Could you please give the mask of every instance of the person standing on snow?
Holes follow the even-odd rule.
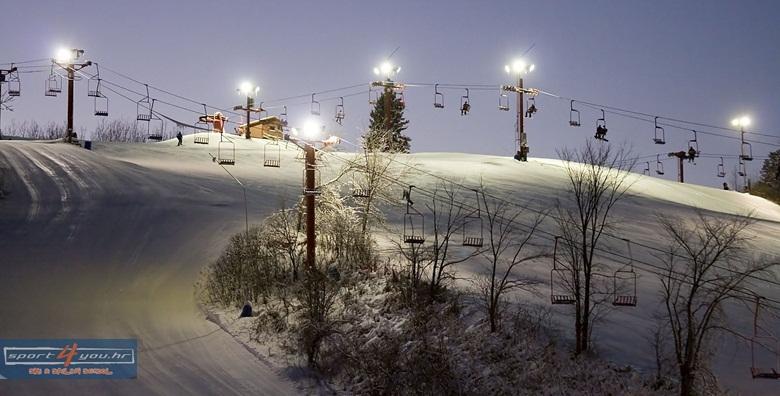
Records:
[[[177,146],[181,146],[183,143],[182,144],[183,136],[180,130],[175,137],[178,139],[178,143]]]

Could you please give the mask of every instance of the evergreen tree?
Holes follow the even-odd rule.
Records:
[[[403,114],[404,108],[404,104],[402,100],[396,96],[394,90],[386,89],[380,96],[370,114],[370,121],[369,130],[363,137],[365,147],[371,151],[377,151],[397,153],[408,153],[410,149],[410,138],[402,133],[407,127],[409,121],[404,118]],[[385,110],[386,100],[390,100],[390,115],[389,120],[385,120]]]
[[[780,204],[780,150],[775,151],[770,153],[768,158],[764,161],[761,171],[761,178],[751,189],[752,194],[766,198]]]

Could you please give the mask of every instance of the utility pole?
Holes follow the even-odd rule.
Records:
[[[678,182],[684,183],[684,161],[686,160],[693,161],[696,157],[696,155],[689,152],[683,151],[679,151],[677,152],[672,152],[668,153],[668,157],[676,157],[678,161]]]
[[[517,95],[516,112],[516,147],[517,151],[513,158],[519,161],[526,162],[530,150],[528,145],[527,136],[524,129],[524,98],[524,94],[528,94],[532,96],[538,95],[539,91],[536,89],[528,89],[524,88],[523,75],[532,72],[535,68],[535,64],[529,64],[522,60],[518,59],[507,65],[504,68],[507,74],[512,75],[517,75],[517,85],[513,86],[509,85],[505,85],[501,86],[501,90],[515,92]]]
[[[255,108],[254,105],[254,96],[259,92],[259,87],[247,82],[243,82],[238,89],[239,93],[246,95],[246,106],[234,106],[233,110],[236,111],[244,110],[246,113],[246,124],[244,134],[246,139],[251,139],[251,130],[250,125],[252,112],[259,112],[263,111],[262,106]]]
[[[315,267],[316,242],[315,223],[315,196],[318,190],[316,184],[316,155],[315,148],[310,144],[306,143],[304,147],[305,157],[305,188],[304,188],[306,212],[306,266],[312,271]]]
[[[53,60],[52,62],[61,68],[67,70],[68,86],[67,123],[66,134],[66,142],[71,144],[73,140],[74,110],[74,90],[75,72],[92,65],[91,61],[80,63],[75,62],[83,55],[84,51],[83,49],[74,49],[61,51],[58,55],[58,58]]]

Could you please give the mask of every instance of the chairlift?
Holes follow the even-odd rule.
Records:
[[[218,153],[216,159],[218,164],[223,165],[235,165],[235,144],[230,140],[223,140],[218,143]]]
[[[527,109],[525,115],[528,118],[532,118],[533,114],[537,113],[537,108],[535,105],[535,98],[533,97],[528,97],[526,105],[527,105]]]
[[[739,160],[738,169],[738,175],[744,177],[747,175],[746,165],[742,158],[740,156]]]
[[[464,116],[468,114],[471,108],[469,96],[469,89],[465,87],[466,94],[461,97],[461,108],[460,106],[461,115]]]
[[[213,128],[208,121],[209,117],[207,109],[206,104],[202,104],[204,109],[204,114],[200,117],[194,126],[203,126],[203,129],[207,129],[205,132],[197,128],[192,128],[195,135],[194,140],[194,144],[204,144],[208,145],[209,143],[211,129]],[[202,135],[205,133],[205,136]]]
[[[717,177],[718,177],[722,178],[726,176],[725,168],[724,163],[723,157],[720,157],[720,162],[717,166]]]
[[[657,154],[656,169],[656,173],[659,175],[664,175],[664,168],[663,163],[664,162],[660,161],[660,154]]]
[[[470,247],[483,247],[484,238],[483,221],[481,217],[480,203],[480,199],[478,190],[474,190],[476,197],[476,202],[477,206],[475,210],[465,216],[464,215],[462,228],[463,238],[462,245]]]
[[[741,146],[740,158],[745,161],[751,161],[753,160],[752,149],[752,144],[748,142],[742,141]]]
[[[394,90],[395,94],[395,98],[400,104],[401,108],[405,108],[405,98],[403,90],[399,89]]]
[[[634,269],[634,263],[631,247],[630,239],[623,239],[627,244],[628,262],[624,263],[620,268],[613,273],[613,306],[628,306],[633,307],[637,305],[637,275]],[[618,284],[623,285],[629,284],[628,293],[622,288],[618,288]]]
[[[416,210],[413,206],[413,202],[411,199],[411,195],[412,189],[416,186],[410,185],[408,189],[403,192],[403,197],[406,201],[406,211],[404,218],[403,241],[408,244],[415,245],[424,243],[425,239],[424,228],[424,218],[423,214]]]
[[[558,247],[561,236],[555,236],[554,250],[553,255],[553,266],[550,277],[550,292],[551,304],[556,305],[568,305],[575,304],[576,299],[571,290],[564,290],[568,293],[564,294],[560,291],[556,291],[555,287],[556,279],[565,282],[569,272],[560,261],[558,257]]]
[[[509,99],[507,93],[500,89],[499,92],[499,100],[498,109],[502,111],[508,111],[510,110],[509,103]]]
[[[98,63],[93,63],[96,68],[96,73],[90,77],[87,81],[88,90],[87,91],[87,95],[90,97],[97,97],[101,96],[101,79],[99,73],[99,67]]]
[[[146,90],[146,96],[137,102],[137,120],[142,121],[149,122],[152,118],[152,102],[149,95],[149,90],[148,85],[145,84]]]
[[[355,198],[369,198],[371,193],[371,189],[358,187],[352,190],[352,196]]]
[[[321,107],[319,102],[315,100],[315,93],[312,93],[311,98],[310,112],[313,115],[319,116],[320,114]]]
[[[344,99],[343,97],[339,97],[339,102],[336,106],[335,113],[335,121],[341,126],[345,117]]]
[[[159,142],[163,140],[164,134],[165,125],[165,121],[155,115],[153,109],[156,99],[152,99],[149,109],[150,118],[147,121],[147,131],[148,135],[147,139]]]
[[[649,175],[650,173],[650,163],[649,160],[646,164],[644,171],[643,169],[643,174],[645,175]]]
[[[570,118],[569,125],[573,127],[577,127],[581,126],[581,119],[579,110],[578,110],[573,107],[574,101],[575,100],[571,100],[570,103]]]
[[[97,116],[105,117],[109,115],[108,110],[108,98],[104,95],[98,91],[98,96],[93,97],[94,103],[94,115]]]
[[[303,191],[304,195],[320,195],[322,191],[321,190],[321,176],[320,171],[315,165],[306,163],[304,167],[303,174],[303,184],[304,188]],[[306,182],[307,180],[307,172],[313,171],[314,186],[308,186]]]
[[[606,125],[605,112],[602,108],[600,113],[602,114],[601,118],[597,119],[596,134],[593,136],[598,140],[607,141],[606,136],[608,130]]]
[[[268,116],[268,111],[263,107],[263,103],[265,102],[260,102],[258,106],[257,107],[258,115],[258,119],[262,119]]]
[[[665,131],[663,127],[659,126],[657,121],[659,117],[656,116],[654,119],[655,128],[654,131],[654,135],[653,140],[655,144],[665,144]]]
[[[762,326],[759,316],[760,304],[761,297],[756,295],[756,299],[754,312],[753,333],[750,339],[751,349],[751,375],[753,379],[780,379],[780,356],[778,353],[778,340],[774,334]],[[757,364],[756,349],[757,345],[762,348],[766,349],[770,352],[775,355],[775,363],[770,367],[761,367]],[[773,349],[769,349],[770,345]]]
[[[689,140],[688,142],[688,146],[689,152],[690,152],[692,148],[695,153],[695,157],[699,157],[700,155],[700,151],[698,143],[697,132],[696,130],[692,130],[693,134],[693,139]]]
[[[287,105],[283,106],[283,111],[279,114],[279,118],[281,122],[283,127],[285,127],[288,125],[288,121],[287,106],[285,106]]]
[[[51,69],[50,75],[47,79],[45,83],[45,96],[55,97],[62,92],[62,76],[54,72],[54,64],[52,64]]]
[[[263,152],[263,159],[264,157],[263,166],[266,167],[279,168],[281,161],[281,147],[278,142],[278,141],[274,139],[264,145]]]
[[[374,89],[373,90],[373,85],[369,85],[368,95],[369,97],[369,103],[370,105],[374,105],[378,102],[379,98],[379,91]]]
[[[438,85],[440,84],[435,84],[434,87],[435,92],[434,95],[434,107],[439,109],[443,109],[444,107],[444,98],[442,93],[438,91]]]
[[[21,92],[21,82],[19,73],[16,67],[15,68],[12,62],[10,69],[11,70],[6,76],[6,81],[8,85],[7,94],[12,97],[16,97],[20,96]]]

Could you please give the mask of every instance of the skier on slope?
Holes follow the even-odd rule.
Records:
[[[178,139],[178,143],[177,146],[181,146],[183,143],[182,144],[183,136],[180,130],[175,137]]]

